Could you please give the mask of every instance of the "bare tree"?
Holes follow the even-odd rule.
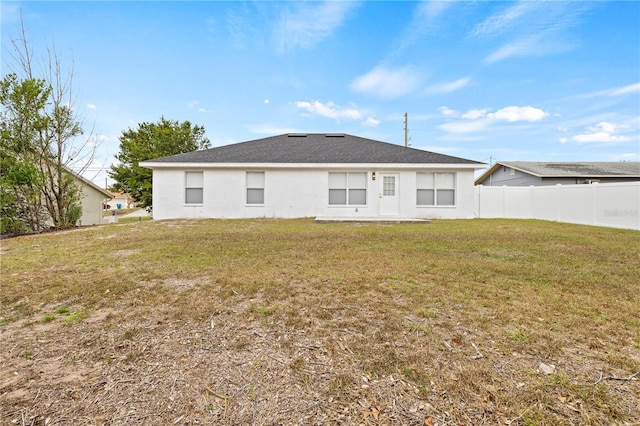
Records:
[[[21,82],[44,82],[42,93],[46,92],[46,104],[38,108],[38,118],[29,122],[29,117],[17,118],[31,126],[31,130],[35,137],[25,139],[18,143],[22,148],[20,155],[34,163],[42,174],[39,196],[39,200],[33,200],[33,204],[40,203],[47,211],[51,224],[57,228],[74,227],[81,214],[80,200],[82,195],[74,174],[82,175],[94,159],[97,147],[93,142],[92,133],[85,137],[81,119],[74,107],[76,99],[73,84],[74,71],[72,62],[68,72],[63,68],[59,54],[54,47],[47,48],[47,53],[42,62],[41,70],[36,69],[33,53],[29,46],[22,21],[20,37],[11,41],[12,50],[9,56],[12,61],[8,66]]]

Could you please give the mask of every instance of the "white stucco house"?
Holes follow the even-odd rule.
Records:
[[[474,171],[486,167],[484,163],[344,134],[285,134],[145,161],[139,164],[153,170],[153,219],[202,218],[285,218],[308,217],[344,218],[414,218],[453,219],[474,217]]]
[[[108,191],[111,195],[111,199],[109,202],[109,208],[114,209],[129,209],[135,206],[133,198],[129,194],[122,192],[118,192]]]
[[[80,202],[82,206],[82,215],[77,225],[80,226],[99,225],[105,223],[103,216],[103,205],[111,200],[111,194],[106,190],[101,188],[89,180],[75,173],[73,175],[81,191],[81,197]]]

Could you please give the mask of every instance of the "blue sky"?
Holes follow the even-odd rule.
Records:
[[[74,65],[75,110],[84,118],[84,127],[98,146],[97,157],[85,176],[104,186],[107,167],[115,161],[120,133],[143,122],[157,122],[162,116],[203,126],[214,147],[289,132],[342,132],[403,145],[404,141],[404,113],[408,113],[410,142],[413,147],[480,161],[640,161],[640,2],[487,1],[367,2],[344,1],[312,2],[114,1],[0,2],[2,47],[2,75],[6,74],[11,39],[19,36],[21,12],[28,40],[36,58],[45,58],[47,46],[55,45],[65,66]]]

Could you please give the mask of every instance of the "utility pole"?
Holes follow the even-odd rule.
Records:
[[[408,113],[405,113],[404,116],[404,135],[405,147],[407,147],[409,146],[408,127]]]

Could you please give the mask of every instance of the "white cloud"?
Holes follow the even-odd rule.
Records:
[[[439,125],[438,128],[444,131],[455,134],[473,133],[482,131],[492,126],[501,121],[513,122],[528,121],[539,121],[550,114],[540,109],[529,106],[522,107],[510,106],[499,110],[494,113],[488,113],[488,109],[471,109],[461,115],[447,107],[439,107],[444,116],[462,118],[463,120],[452,121]]]
[[[270,103],[269,99],[265,99],[264,102],[264,104],[269,104]]]
[[[534,35],[530,37],[516,40],[501,47],[485,58],[485,62],[489,64],[499,62],[514,56],[528,56],[530,53],[535,52],[539,42],[539,36]]]
[[[326,1],[321,3],[303,3],[287,4],[295,9],[294,11],[287,7],[282,10],[275,30],[279,53],[284,53],[299,48],[307,49],[312,47],[331,35],[336,29],[340,27],[350,10],[357,6],[356,2],[344,1]]]
[[[559,139],[560,143],[564,143],[563,144],[567,142],[568,140],[568,138],[566,137],[562,137]]]
[[[88,103],[90,104],[87,104],[87,108],[92,110],[96,110],[97,108],[98,107],[94,104],[92,103]]]
[[[610,96],[617,96],[629,94],[629,93],[640,92],[640,82],[638,83],[637,83],[615,89],[611,92]]]
[[[447,1],[424,1],[419,3],[414,13],[414,17],[418,19],[422,19],[426,18],[433,19],[438,17],[448,8],[451,3]]]
[[[640,82],[636,83],[630,84],[629,85],[612,88],[586,94],[581,97],[585,98],[589,98],[601,96],[608,96],[612,97],[617,96],[621,96],[634,93],[636,92],[640,92]]]
[[[254,26],[252,19],[257,12],[246,3],[243,3],[236,8],[230,8],[227,10],[226,23],[227,29],[229,33],[231,44],[236,47],[243,48],[251,41],[260,43],[264,39],[262,31]],[[208,31],[215,35],[216,23],[210,19],[208,22]]]
[[[409,47],[413,45],[421,38],[427,34],[435,30],[442,21],[441,16],[445,11],[453,2],[449,1],[423,1],[418,3],[413,12],[412,20],[405,28],[398,43],[398,49],[401,50]]]
[[[501,120],[510,122],[529,121],[538,121],[548,116],[549,114],[541,109],[529,106],[520,107],[514,106],[505,107],[493,113],[489,113],[487,109],[471,109],[460,115],[457,111],[444,106],[438,108],[443,115],[449,117],[458,117],[468,120],[477,120],[485,118],[492,120]]]
[[[617,126],[615,124],[608,122],[604,122],[604,121],[599,123],[594,127],[598,128],[607,133],[614,133],[616,130]]]
[[[362,114],[356,108],[339,108],[332,102],[324,103],[317,101],[312,102],[312,103],[304,101],[298,101],[295,105],[299,108],[307,111],[312,114],[338,120],[342,119],[357,120],[362,119]]]
[[[201,113],[204,113],[209,111],[206,108],[202,107],[198,107],[198,106],[202,103],[199,102],[201,101],[195,100],[191,101],[185,106],[189,109],[193,109],[197,107],[197,111]]]
[[[485,129],[490,125],[490,121],[485,119],[486,120],[461,121],[451,122],[442,124],[438,126],[438,128],[447,132],[452,133],[471,133],[480,131]]]
[[[452,116],[457,116],[458,114],[458,112],[445,106],[442,106],[437,109],[441,112],[442,115],[451,117]]]
[[[608,142],[624,142],[629,140],[629,138],[622,136],[616,136],[606,132],[596,132],[594,133],[587,133],[573,136],[573,140],[580,143],[585,143]]]
[[[119,144],[119,136],[111,136],[103,134],[93,134],[89,136],[89,143],[93,146],[100,146],[104,144],[112,144],[116,145]]]
[[[529,106],[522,107],[510,106],[505,108],[501,109],[494,113],[491,113],[487,115],[490,119],[504,120],[509,122],[528,121],[532,122],[535,121],[539,121],[548,116],[549,114],[541,109]]]
[[[489,37],[505,39],[509,41],[497,48],[485,58],[485,62],[490,64],[502,61],[512,57],[521,56],[544,56],[562,53],[572,49],[577,44],[572,41],[570,29],[578,24],[580,16],[591,7],[587,2],[548,2],[522,1],[515,3],[509,3],[508,7],[502,11],[489,17],[475,27],[469,36],[476,37]]]
[[[409,66],[396,69],[391,69],[381,66],[377,66],[368,73],[358,77],[351,83],[351,89],[360,92],[369,93],[384,98],[396,98],[412,92],[422,83],[423,75]]]
[[[572,137],[573,140],[579,143],[600,143],[623,142],[629,141],[631,138],[621,135],[615,135],[618,129],[618,126],[612,123],[602,121],[595,126],[588,129],[589,131]]]
[[[336,121],[347,120],[362,120],[361,125],[368,127],[377,127],[381,122],[372,116],[367,116],[362,112],[356,108],[352,107],[344,108],[337,106],[333,102],[323,103],[319,101],[310,102],[302,101],[297,101],[295,104],[297,108],[305,111],[310,115],[315,115],[336,120]]]
[[[472,32],[472,36],[489,36],[499,34],[511,29],[516,26],[519,20],[531,12],[534,6],[533,2],[520,2],[511,6],[503,12],[490,16],[476,26]]]
[[[473,120],[476,120],[484,117],[488,114],[486,109],[471,109],[462,115],[461,118]]]
[[[425,94],[445,94],[453,92],[458,90],[468,85],[471,80],[467,77],[450,82],[430,86],[425,90]]]
[[[377,127],[380,123],[380,121],[372,117],[368,117],[362,124],[365,126],[370,127]]]

